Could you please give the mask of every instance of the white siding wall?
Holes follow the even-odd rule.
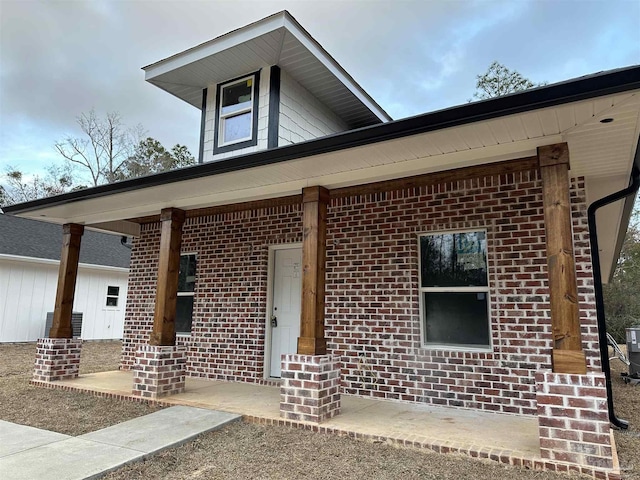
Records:
[[[279,146],[282,146],[312,139],[347,130],[347,125],[336,115],[283,70],[281,74],[280,108],[279,125]]]
[[[58,265],[50,262],[44,263],[4,259],[0,259],[0,342],[14,342],[35,341],[45,334],[46,313],[53,310],[57,285]],[[83,313],[82,339],[113,339],[122,338],[123,331],[128,271],[96,269],[80,265],[79,269],[73,311]],[[106,294],[108,285],[120,287],[119,303],[118,307],[106,307]]]
[[[258,124],[257,145],[224,153],[214,155],[213,151],[214,145],[215,126],[216,114],[215,109],[216,103],[217,85],[208,85],[207,92],[203,156],[203,162],[215,161],[230,157],[267,149],[267,143],[268,120],[269,108],[270,67],[260,69],[258,108]]]

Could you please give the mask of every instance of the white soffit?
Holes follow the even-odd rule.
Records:
[[[202,106],[202,90],[220,83],[272,65],[278,65],[349,124],[350,129],[389,121],[390,117],[354,80],[297,22],[288,12],[284,11],[142,68],[147,81],[198,108]]]
[[[569,143],[572,176],[583,176],[590,180],[606,177],[629,178],[639,134],[640,94],[636,91],[553,107],[365,145],[262,166],[159,185],[35,210],[21,215],[57,222],[100,223],[157,214],[165,207],[189,209],[297,194],[306,186],[322,185],[328,188],[335,188],[489,163],[536,155],[536,147],[565,141]],[[599,123],[603,118],[614,118],[612,123]]]

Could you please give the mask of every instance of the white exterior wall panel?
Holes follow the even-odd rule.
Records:
[[[346,123],[283,70],[281,74],[279,129],[279,146],[305,141],[348,130]]]
[[[0,342],[19,342],[34,341],[45,335],[45,325],[47,312],[53,311],[57,286],[58,268],[58,261],[38,261],[1,258],[0,263]],[[124,269],[79,265],[73,311],[83,313],[82,339],[122,339],[127,288],[128,271]],[[118,307],[106,307],[107,286],[116,286],[120,287]]]

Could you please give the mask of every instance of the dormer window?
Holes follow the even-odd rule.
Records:
[[[258,89],[259,73],[256,73],[218,85],[216,105],[216,112],[215,153],[219,153],[255,145],[257,144]]]

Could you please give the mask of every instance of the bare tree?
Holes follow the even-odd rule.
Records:
[[[483,75],[476,75],[476,91],[473,96],[478,99],[485,99],[492,98],[528,89],[533,87],[545,85],[546,83],[535,84],[530,80],[526,78],[516,71],[510,70],[505,66],[494,60]]]
[[[69,136],[55,144],[56,150],[69,162],[73,165],[80,166],[90,177],[93,186],[105,183],[111,183],[122,178],[121,170],[124,163],[135,152],[135,148],[144,134],[144,130],[141,125],[131,128],[126,128],[123,124],[119,114],[115,112],[107,113],[104,119],[99,118],[93,109],[88,113],[83,113],[77,118],[77,122],[84,136],[80,138]]]
[[[53,165],[48,168],[45,176],[26,174],[16,168],[8,165],[1,176],[5,184],[0,186],[0,206],[15,204],[64,193],[68,191],[84,188],[84,186],[76,186],[74,180],[70,167]]]

